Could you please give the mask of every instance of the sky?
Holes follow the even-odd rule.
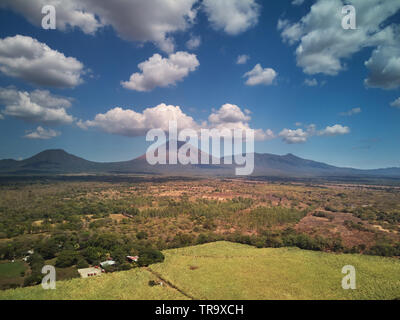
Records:
[[[147,152],[146,132],[155,128],[165,129],[169,120],[176,119],[180,128],[251,128],[255,130],[257,153],[290,154],[343,167],[367,168],[400,167],[400,0],[316,0],[263,1],[259,0],[116,0],[111,2],[104,0],[30,0],[1,0],[0,5],[0,158],[24,159],[47,149],[61,149],[89,160],[102,162],[130,160]],[[55,29],[44,29],[41,22],[48,12],[42,13],[44,5],[54,5],[56,18]],[[344,29],[341,22],[351,11],[341,12],[344,4],[351,4],[355,10],[356,29]]]

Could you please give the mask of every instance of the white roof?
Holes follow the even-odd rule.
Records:
[[[100,264],[102,267],[106,266],[115,265],[116,263],[115,261],[109,260],[107,261],[101,262]]]

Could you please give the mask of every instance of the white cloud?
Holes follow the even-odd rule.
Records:
[[[325,129],[317,131],[315,124],[311,124],[306,126],[306,130],[300,128],[296,129],[290,129],[284,128],[279,134],[279,135],[285,143],[292,144],[296,144],[303,143],[307,142],[309,138],[316,135],[321,136],[331,136],[342,135],[350,133],[350,128],[337,124],[331,127],[327,126]],[[300,123],[297,124],[301,125]]]
[[[400,9],[400,2],[396,0],[353,0],[351,4],[357,9],[357,30],[344,30],[341,26],[343,15],[340,11],[346,2],[342,0],[318,0],[311,8],[310,12],[297,23],[291,23],[287,20],[279,20],[278,28],[284,41],[292,45],[297,43],[296,56],[297,64],[307,74],[316,74],[321,73],[329,75],[336,75],[347,68],[345,60],[366,47],[377,47],[372,56],[366,63],[371,73],[365,82],[368,86],[384,88],[393,88],[400,85],[399,60],[400,55],[399,44],[399,27],[393,24],[387,26],[383,23]]]
[[[318,81],[314,78],[312,79],[306,79],[304,80],[304,84],[311,87],[314,87],[318,85]]]
[[[28,92],[18,91],[13,88],[0,88],[0,104],[5,106],[5,109],[1,111],[3,115],[10,116],[29,122],[35,122],[50,125],[69,124],[73,122],[74,118],[66,112],[65,108],[70,106],[70,99],[58,97],[52,95],[47,91],[35,90],[30,93]],[[44,97],[48,97],[49,100],[43,99]]]
[[[257,64],[252,70],[244,74],[244,77],[247,77],[246,85],[253,86],[262,84],[263,85],[269,85],[273,84],[274,81],[277,76],[278,75],[276,71],[270,68],[264,68],[259,64]]]
[[[4,117],[1,113],[0,116],[0,120],[4,120]]]
[[[390,104],[392,107],[400,108],[400,97],[398,98]]]
[[[119,108],[115,108],[110,110],[104,114],[97,114],[93,120],[83,121],[78,121],[77,125],[82,129],[95,128],[107,133],[131,137],[140,136],[144,136],[150,130],[159,128],[167,132],[169,127],[169,121],[176,120],[178,124],[178,130],[189,129],[200,130],[201,128],[216,129],[226,129],[230,130],[237,129],[250,129],[249,121],[251,120],[248,110],[244,112],[236,105],[228,104],[223,105],[220,109],[213,112],[208,118],[209,122],[198,123],[191,117],[185,114],[179,106],[161,104],[155,107],[145,109],[142,113],[132,110]],[[275,138],[274,133],[270,130],[255,129],[255,140],[267,140]]]
[[[199,36],[192,36],[186,43],[186,47],[190,50],[194,50],[198,48],[201,44],[201,37]]]
[[[47,90],[35,90],[30,93],[30,100],[34,103],[42,106],[46,108],[67,108],[71,107],[72,103],[71,104],[72,99],[70,98],[62,97],[53,95]],[[4,105],[11,104],[18,100],[19,96],[19,91],[14,88],[16,87],[0,88],[0,100]]]
[[[293,0],[292,3],[292,5],[297,6],[299,6],[303,4],[305,0]]]
[[[150,91],[156,87],[166,87],[177,84],[175,83],[184,79],[191,72],[195,71],[200,64],[195,54],[190,54],[186,52],[178,52],[170,55],[167,59],[158,54],[155,54],[146,61],[139,64],[138,67],[141,71],[141,73],[136,73],[132,74],[129,81],[125,82],[121,82],[122,86],[127,89],[139,91]]]
[[[112,25],[121,38],[131,41],[148,42],[153,42],[166,52],[174,52],[174,40],[170,34],[179,31],[185,31],[193,24],[197,10],[192,7],[198,0],[112,0],[65,0],[61,1],[57,0],[2,0],[0,7],[8,7],[21,14],[34,25],[41,26],[42,15],[41,10],[44,5],[54,5],[57,13],[57,29],[64,31],[70,28],[80,28],[85,34],[93,34],[101,28]]]
[[[237,105],[229,104],[229,103],[221,106],[219,110],[214,111],[208,118],[209,123],[208,126],[210,128],[215,128],[220,130],[227,129],[231,130],[238,129],[246,130],[247,129],[251,129],[249,122],[252,119],[249,115],[251,112],[245,108],[244,113]],[[265,130],[261,129],[254,129],[255,139],[259,141],[271,140],[275,137],[274,133],[269,129]]]
[[[67,57],[63,54],[48,47],[47,45],[27,36],[16,35],[17,36],[0,39],[0,71],[9,76],[19,78],[33,84],[46,86],[59,87],[74,87],[78,85],[82,82],[81,76],[83,73],[83,64],[73,57]]]
[[[41,12],[44,5],[51,5],[55,6],[57,15],[56,17],[57,29],[64,31],[71,27],[76,27],[82,29],[83,32],[87,34],[94,34],[98,28],[102,27],[101,21],[100,23],[93,13],[84,9],[85,5],[83,0],[79,1],[69,0],[63,0],[61,6],[59,1],[53,0],[32,0],[28,1],[20,0],[2,0],[0,7],[10,8],[14,11],[21,14],[31,23],[39,27],[41,26],[41,22],[44,15]]]
[[[279,134],[280,137],[282,137],[283,141],[289,144],[293,144],[304,143],[307,141],[309,134],[305,131],[303,129],[299,129],[293,130],[284,128]]]
[[[250,56],[245,54],[241,55],[239,55],[237,59],[236,64],[246,64],[247,62],[250,58]]]
[[[241,33],[256,25],[260,14],[260,5],[254,0],[203,0],[203,7],[212,26],[217,30],[222,30],[230,35],[236,35]]]
[[[236,105],[228,104],[224,104],[221,108],[213,113],[209,116],[209,122],[213,124],[243,122],[247,122],[252,118],[249,116],[244,114],[240,108]]]
[[[399,42],[397,46],[381,46],[374,50],[369,60],[365,62],[366,67],[368,68],[370,72],[367,79],[365,79],[365,85],[369,87],[388,89],[394,89],[400,87],[400,33],[398,39]]]
[[[52,129],[46,129],[40,126],[38,127],[37,127],[35,131],[33,131],[25,135],[24,138],[33,139],[38,139],[47,140],[53,138],[54,138],[60,135],[60,132],[56,131]]]
[[[325,136],[331,136],[342,135],[350,133],[350,128],[346,126],[342,126],[342,125],[337,124],[333,126],[328,126],[324,129],[318,132],[318,135]]]
[[[146,109],[141,113],[129,109],[115,108],[110,110],[104,114],[97,114],[94,120],[90,121],[80,122],[77,124],[82,128],[86,128],[95,127],[107,133],[131,137],[140,136],[144,136],[150,129],[159,128],[165,131],[168,131],[169,121],[175,120],[178,124],[178,129],[190,128],[193,129],[197,128],[198,126],[192,117],[186,115],[179,106],[161,104],[155,107]]]
[[[350,110],[345,112],[342,112],[338,115],[345,116],[350,116],[361,113],[362,111],[362,109],[358,107],[359,108],[354,108]]]

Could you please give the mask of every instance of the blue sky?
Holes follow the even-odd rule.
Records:
[[[41,27],[41,6],[55,1],[32,0],[29,6],[19,0],[5,1],[0,7],[0,110],[1,158],[25,158],[46,149],[59,148],[93,161],[116,161],[132,159],[145,153],[147,144],[143,133],[164,118],[163,107],[142,113],[165,103],[173,112],[178,105],[183,123],[196,126],[202,124],[218,126],[226,124],[225,111],[236,118],[228,123],[261,130],[261,136],[256,143],[256,152],[280,154],[292,153],[299,156],[335,165],[368,168],[400,166],[400,99],[400,50],[400,6],[398,1],[385,0],[352,1],[357,13],[357,30],[343,30],[338,12],[344,4],[339,0],[306,1],[296,6],[291,1],[219,0],[179,0],[172,6],[168,0],[152,0],[147,2],[152,8],[133,0],[129,6],[133,15],[139,12],[145,21],[137,23],[127,15],[128,29],[123,25],[122,0],[117,0],[115,8],[100,4],[96,7],[88,0],[80,2],[93,9],[93,18],[83,23],[73,15],[84,12],[75,0],[65,1],[64,7],[56,6],[57,30],[46,30]],[[129,88],[120,82],[128,82],[132,74],[141,72],[137,65],[149,61],[156,53],[162,57],[161,68],[167,63],[184,59],[185,66],[177,71],[151,72],[132,81]],[[47,96],[63,99],[61,104],[50,105],[33,99],[34,91],[47,92]],[[248,77],[243,76],[259,65],[264,73],[256,74],[251,85],[246,84]],[[201,40],[198,48],[188,48],[187,41],[198,36]],[[54,58],[43,53],[43,45],[60,53]],[[159,31],[158,19],[168,21],[169,29],[164,32]],[[50,121],[46,113],[50,109],[57,110],[57,121]],[[239,55],[248,55],[246,63],[236,64]],[[171,10],[160,10],[160,2]],[[303,49],[302,54],[295,54],[300,45]],[[25,92],[28,98],[22,101],[21,94]],[[26,60],[20,66],[18,56]],[[380,10],[370,11],[380,3]],[[64,78],[71,71],[73,78]],[[194,13],[196,17],[190,21],[189,16]],[[28,108],[37,108],[38,114]]]

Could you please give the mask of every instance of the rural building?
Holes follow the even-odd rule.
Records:
[[[102,272],[100,268],[92,267],[90,268],[78,269],[78,272],[82,278],[86,278],[96,276],[101,275]]]
[[[108,261],[101,262],[100,265],[103,269],[104,268],[108,266],[111,266],[116,264],[116,262],[112,260],[106,260]]]
[[[137,262],[139,258],[139,256],[128,256],[126,257],[129,262]]]

